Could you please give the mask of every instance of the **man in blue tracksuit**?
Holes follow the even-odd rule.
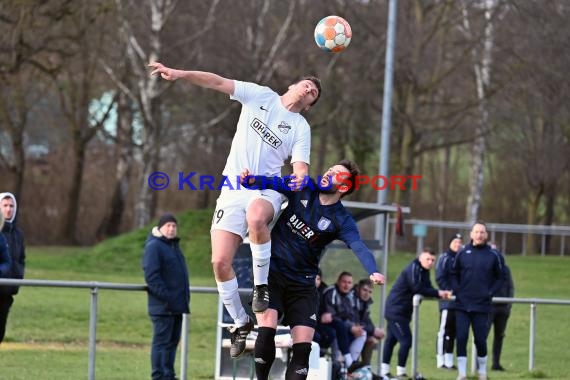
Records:
[[[430,280],[429,273],[435,262],[435,251],[425,248],[420,255],[404,268],[396,280],[386,300],[384,316],[387,322],[387,334],[385,339],[381,370],[381,375],[390,378],[390,360],[396,343],[400,344],[396,374],[397,378],[407,378],[406,369],[406,362],[412,342],[412,336],[410,326],[413,310],[413,297],[416,293],[428,297],[435,297],[447,299],[451,296],[451,292],[447,290],[440,290],[433,288]]]
[[[487,243],[487,229],[484,223],[478,222],[473,225],[470,234],[471,242],[464,247],[456,256],[451,272],[452,289],[456,297],[454,304],[456,316],[457,354],[458,380],[466,380],[467,360],[466,355],[469,329],[471,325],[477,350],[478,380],[487,380],[486,368],[487,362],[487,346],[486,342],[489,325],[489,320],[492,307],[492,297],[499,291],[505,278],[504,262],[500,253],[490,247]]]

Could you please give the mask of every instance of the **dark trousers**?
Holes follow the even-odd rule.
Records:
[[[410,327],[408,323],[399,322],[387,320],[387,332],[384,344],[382,363],[389,364],[391,360],[392,355],[396,342],[400,345],[398,353],[398,366],[402,367],[406,366],[407,359],[412,343],[412,336]]]
[[[436,354],[441,355],[453,353],[456,336],[456,326],[455,309],[442,309],[440,312],[440,326],[438,331],[436,347]]]
[[[458,357],[467,357],[467,347],[469,328],[471,326],[473,331],[474,341],[477,351],[477,356],[482,357],[487,356],[487,347],[486,340],[489,329],[490,313],[471,312],[467,312],[460,310],[455,310],[456,320],[457,352]]]
[[[348,354],[350,351],[349,347],[351,342],[354,338],[346,324],[342,321],[338,319],[334,319],[331,323],[326,324],[318,323],[316,328],[318,339],[317,341],[321,347],[326,348],[331,346],[336,339],[339,350],[343,355]]]
[[[508,319],[511,313],[507,310],[494,310],[491,315],[491,323],[493,327],[493,355],[492,362],[494,367],[500,366],[500,360],[502,349],[503,342]]]
[[[14,300],[13,296],[5,294],[0,294],[0,343],[2,343],[4,339],[6,330],[6,326],[9,312]]]
[[[152,380],[175,380],[175,372],[174,368],[176,351],[181,336],[182,318],[182,314],[178,315],[153,315],[150,317],[153,325],[153,337],[151,351]]]

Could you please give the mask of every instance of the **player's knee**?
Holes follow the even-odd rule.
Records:
[[[258,214],[250,215],[248,213],[247,220],[248,228],[251,234],[252,233],[260,233],[268,229],[268,223],[271,221],[262,215]]]
[[[212,263],[213,270],[217,278],[225,278],[232,275],[232,270],[231,261],[225,260],[218,258],[212,257],[211,263]]]
[[[267,201],[259,199],[251,203],[247,210],[246,219],[250,232],[253,230],[257,232],[265,230],[273,217],[274,212],[273,207],[271,203]]]

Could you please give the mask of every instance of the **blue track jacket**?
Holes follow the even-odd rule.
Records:
[[[491,302],[492,298],[501,288],[506,277],[506,273],[504,267],[504,260],[499,252],[493,249],[487,244],[475,246],[469,243],[456,255],[454,263],[451,270],[452,289],[456,298],[454,304],[455,309],[470,312],[476,312],[487,313],[491,312]]]

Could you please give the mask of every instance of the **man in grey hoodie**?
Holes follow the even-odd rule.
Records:
[[[0,209],[5,221],[1,231],[7,243],[9,254],[11,258],[11,266],[7,278],[23,279],[25,266],[25,254],[24,237],[22,231],[16,225],[17,202],[14,195],[8,192],[0,193]],[[14,297],[18,292],[18,286],[0,286],[0,344],[4,339],[8,314],[13,303]]]

